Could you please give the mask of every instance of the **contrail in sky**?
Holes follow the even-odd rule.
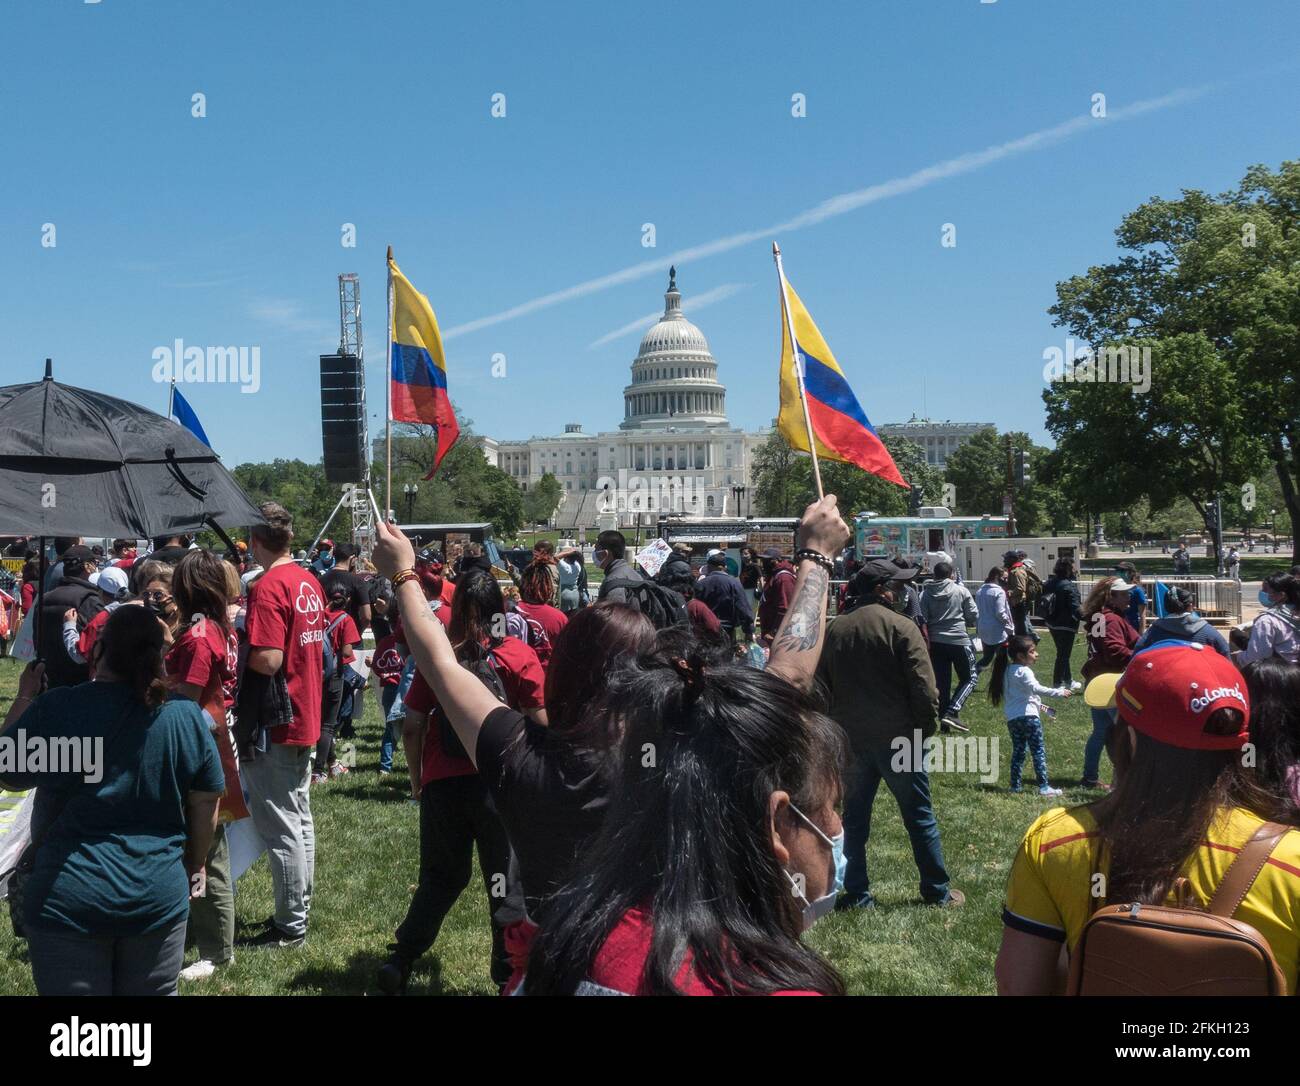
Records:
[[[660,274],[674,264],[685,264],[819,223],[874,203],[909,193],[954,176],[970,173],[1010,157],[1050,146],[1091,128],[1099,130],[1111,124],[1190,102],[1210,90],[1209,85],[1183,89],[1108,111],[1106,118],[1095,118],[1088,112],[1051,127],[977,151],[967,153],[875,185],[833,196],[785,221],[760,229],[732,234],[613,272],[530,300],[497,313],[446,329],[442,338],[451,339],[654,274]]]

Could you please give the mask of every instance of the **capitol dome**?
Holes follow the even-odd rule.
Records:
[[[717,367],[704,334],[682,314],[681,297],[675,282],[675,268],[671,268],[663,316],[645,333],[632,366],[632,383],[624,388],[625,417],[621,429],[659,429],[726,425],[725,387],[717,381]]]
[[[709,354],[708,344],[702,332],[682,315],[679,308],[671,312],[666,311],[663,317],[647,331],[640,344],[638,358],[657,352],[670,351],[693,351]]]

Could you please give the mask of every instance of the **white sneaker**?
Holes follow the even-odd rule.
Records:
[[[200,959],[180,972],[179,978],[188,981],[196,981],[208,979],[216,972],[216,966],[212,961],[205,959]]]

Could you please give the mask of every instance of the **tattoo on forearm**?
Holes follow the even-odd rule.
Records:
[[[827,572],[819,567],[808,571],[774,640],[773,651],[802,652],[810,651],[817,645],[820,635],[822,618],[826,609],[829,581]]]

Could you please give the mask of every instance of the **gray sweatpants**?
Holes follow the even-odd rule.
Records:
[[[275,923],[285,934],[296,936],[305,935],[314,879],[314,828],[309,799],[312,747],[271,744],[267,752],[241,764],[241,774],[249,795],[249,808],[254,826],[268,850],[275,902]]]

